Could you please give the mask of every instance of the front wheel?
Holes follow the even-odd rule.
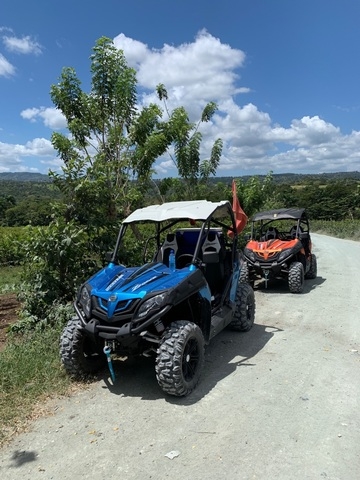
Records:
[[[249,331],[252,327],[254,323],[255,313],[255,298],[253,288],[247,283],[239,283],[236,296],[236,305],[234,315],[232,320],[229,325],[232,330],[239,331]]]
[[[300,293],[303,291],[304,283],[304,268],[302,263],[300,262],[293,262],[290,266],[288,274],[288,281],[289,289],[291,293]]]
[[[306,275],[306,278],[309,279],[315,279],[317,276],[317,259],[315,255],[316,254],[311,254],[310,259],[310,266],[309,270]]]
[[[158,383],[162,390],[168,394],[176,396],[186,396],[194,389],[199,380],[204,363],[204,338],[201,329],[192,321],[174,321],[165,331],[162,337],[157,353],[155,370]]]
[[[93,374],[97,372],[106,365],[106,357],[101,348],[101,346],[97,345],[80,327],[80,323],[77,317],[74,317],[69,320],[62,333],[60,340],[60,353],[61,361],[68,374],[75,378],[82,378],[89,374]]]

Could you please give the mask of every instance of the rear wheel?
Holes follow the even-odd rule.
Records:
[[[255,299],[254,292],[251,286],[247,283],[239,283],[237,291],[236,300],[236,306],[234,314],[233,319],[229,325],[232,330],[239,331],[249,331],[252,327],[254,323],[255,313]]]
[[[74,317],[69,320],[61,335],[60,342],[60,353],[61,361],[66,371],[72,376],[76,378],[80,378],[89,374],[93,374],[97,372],[106,365],[106,357],[101,348],[101,346],[97,345],[85,332],[80,329],[80,323],[77,317]]]
[[[315,255],[316,254],[311,254],[310,263],[310,268],[306,275],[306,278],[309,279],[315,279],[317,276],[317,259]]]
[[[204,363],[204,338],[201,329],[195,324],[189,321],[174,321],[165,331],[158,349],[157,354],[155,370],[158,383],[164,392],[176,396],[186,396],[194,389],[199,380]]]
[[[300,293],[303,291],[304,283],[304,268],[302,263],[300,262],[293,262],[290,266],[288,274],[288,281],[289,289],[291,293]]]

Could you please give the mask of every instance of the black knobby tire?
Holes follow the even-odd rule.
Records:
[[[293,262],[290,266],[288,274],[288,281],[289,289],[291,293],[300,293],[303,291],[304,283],[304,268],[302,263],[300,262]]]
[[[75,378],[82,378],[87,376],[87,375],[96,373],[106,365],[106,357],[102,350],[101,346],[95,344],[89,336],[85,332],[80,329],[80,323],[78,317],[74,317],[69,320],[62,333],[60,340],[60,353],[61,361],[66,371]]]
[[[311,254],[310,261],[310,268],[306,275],[306,278],[309,279],[315,279],[317,276],[317,259],[315,254]]]
[[[252,327],[254,323],[255,313],[255,297],[253,288],[249,284],[240,282],[238,286],[236,297],[236,306],[233,318],[229,326],[232,330],[239,331],[249,331]]]
[[[162,390],[168,394],[176,396],[186,396],[195,388],[199,380],[204,364],[204,348],[205,344],[203,335],[201,329],[194,322],[180,320],[172,323],[165,331],[162,337],[157,353],[155,369],[157,381]]]
[[[240,273],[239,282],[242,283],[249,283],[249,268],[247,263],[246,262],[242,262],[244,263],[241,263]]]

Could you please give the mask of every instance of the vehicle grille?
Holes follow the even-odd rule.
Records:
[[[262,251],[258,251],[254,252],[257,258],[261,261],[275,260],[278,257],[279,251],[270,251],[264,250]]]
[[[116,322],[121,320],[121,324],[124,321],[128,321],[132,318],[137,307],[141,299],[120,300],[117,304],[112,317],[110,319],[108,316],[108,301],[100,298],[95,297],[94,300],[92,313],[94,317],[98,318],[107,322]]]

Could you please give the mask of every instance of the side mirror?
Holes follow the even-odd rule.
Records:
[[[304,232],[300,233],[300,239],[303,240],[308,240],[310,238],[309,233],[310,232]]]

